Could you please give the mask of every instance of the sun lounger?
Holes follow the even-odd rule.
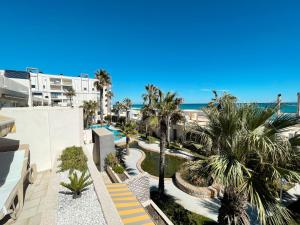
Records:
[[[28,180],[31,184],[33,182],[32,169],[30,166],[29,151],[28,146],[23,146],[16,151],[0,152],[0,220],[9,215],[13,219],[17,218],[23,206],[24,197],[23,199],[24,185]]]

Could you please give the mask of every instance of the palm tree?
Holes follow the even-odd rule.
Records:
[[[112,119],[111,114],[111,101],[113,96],[114,98],[114,95],[112,91],[110,90],[108,91],[107,91],[105,96],[107,97],[108,101],[108,113],[110,117],[110,123]]]
[[[119,122],[120,116],[120,111],[122,111],[123,107],[124,109],[122,102],[121,104],[118,100],[113,107],[113,112],[117,115],[117,119]]]
[[[148,136],[149,128],[152,128],[157,127],[157,120],[152,116],[156,115],[156,112],[153,106],[144,105],[141,110],[141,121],[142,123],[145,127],[145,131],[146,139]]]
[[[148,135],[148,128],[150,127],[154,127],[156,126],[155,121],[154,122],[151,118],[152,115],[155,115],[155,105],[157,101],[158,97],[159,89],[153,85],[151,84],[149,84],[145,86],[145,88],[147,93],[142,95],[143,101],[143,106],[141,110],[142,117],[141,120],[145,127],[146,139]]]
[[[93,117],[95,116],[98,105],[96,101],[89,100],[91,101],[85,101],[84,100],[82,108],[83,106],[84,127],[87,128],[92,124]]]
[[[158,97],[158,93],[159,89],[152,84],[149,84],[145,86],[145,88],[147,92],[147,93],[142,95],[143,101],[144,101],[144,105],[148,105],[146,106],[151,107],[153,106],[153,104]]]
[[[146,112],[150,114],[147,116],[147,120],[152,124],[156,124],[159,126],[160,134],[160,151],[159,174],[159,189],[158,187],[159,195],[162,197],[164,193],[164,184],[165,162],[165,150],[168,133],[168,126],[170,126],[170,122],[173,115],[180,113],[179,105],[182,101],[182,99],[176,97],[176,94],[169,92],[165,94],[160,90],[158,90],[157,98],[153,101],[153,105],[149,111],[146,106],[144,109],[144,113]]]
[[[72,108],[73,106],[73,97],[76,96],[76,93],[74,89],[73,88],[72,86],[71,88],[66,90],[64,94],[68,99],[69,97],[70,105]]]
[[[96,71],[95,75],[95,79],[97,79],[98,80],[94,82],[94,86],[100,93],[100,116],[101,122],[102,122],[104,118],[103,111],[103,96],[104,88],[110,86],[111,84],[111,78],[109,74],[109,73],[104,70],[101,69],[101,70]]]
[[[129,146],[130,138],[135,135],[137,134],[137,126],[135,122],[129,121],[130,122],[126,122],[122,127],[122,132],[125,134],[126,138],[126,153],[129,154]]]
[[[129,117],[130,110],[132,106],[132,102],[131,99],[127,98],[126,97],[123,101],[123,107],[125,111],[126,109],[126,121],[128,122],[130,118]]]
[[[238,104],[235,97],[225,93],[215,104],[210,105],[205,111],[206,115],[209,120],[208,125],[204,127],[198,126],[194,131],[199,135],[202,145],[206,146],[209,153],[207,159],[197,161],[199,166],[214,178],[214,180],[224,186],[224,195],[221,201],[218,220],[220,225],[245,225],[249,224],[249,220],[246,209],[248,203],[257,210],[257,212],[260,224],[270,224],[274,225],[287,224],[291,219],[289,212],[279,201],[279,190],[278,185],[283,181],[295,183],[300,182],[299,168],[295,164],[300,158],[300,134],[289,139],[281,134],[292,126],[300,122],[294,115],[281,114],[276,116],[277,106],[268,107],[264,109],[260,108],[255,104]]]

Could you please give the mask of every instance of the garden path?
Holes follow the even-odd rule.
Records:
[[[170,179],[165,179],[165,190],[167,194],[173,196],[176,202],[185,208],[195,213],[202,215],[211,219],[217,221],[218,214],[218,210],[220,206],[220,201],[217,199],[201,199],[190,195],[178,189]],[[138,161],[142,156],[142,154],[139,149],[133,148],[129,148],[129,155],[125,156],[125,163],[127,167],[127,170],[130,175],[137,175],[141,172],[138,170],[136,165]],[[158,187],[158,179],[150,178],[150,187],[153,188]]]

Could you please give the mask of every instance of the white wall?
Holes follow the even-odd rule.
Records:
[[[31,155],[31,162],[37,164],[38,171],[41,171],[51,169],[54,164],[54,161],[57,155],[65,148],[69,146],[81,146],[83,143],[83,114],[81,108],[48,107],[34,107],[32,108],[4,108],[0,110],[0,114],[8,116],[15,119],[16,127],[16,133],[9,134],[6,138],[20,140],[20,144],[29,144]]]

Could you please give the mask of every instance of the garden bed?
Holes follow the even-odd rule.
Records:
[[[177,172],[175,176],[175,183],[178,188],[186,193],[196,197],[203,198],[213,198],[218,197],[219,192],[218,189],[213,186],[203,187],[199,187],[191,184],[184,180],[179,172]]]
[[[96,193],[95,194],[93,183],[87,187],[85,191],[83,191],[81,197],[74,199],[72,194],[65,188],[60,185],[58,197],[57,220],[57,225],[73,225],[77,224],[94,225],[107,225],[99,202]],[[61,182],[69,182],[68,178],[69,172],[65,171],[59,173],[59,177]]]
[[[175,200],[172,196],[166,195],[165,195],[161,198],[159,197],[157,192],[155,191],[151,193],[151,198],[156,204],[166,215],[175,225],[186,225],[190,224],[199,225],[217,225],[217,223],[210,219],[205,217],[189,211],[183,208],[182,206],[175,202]]]

